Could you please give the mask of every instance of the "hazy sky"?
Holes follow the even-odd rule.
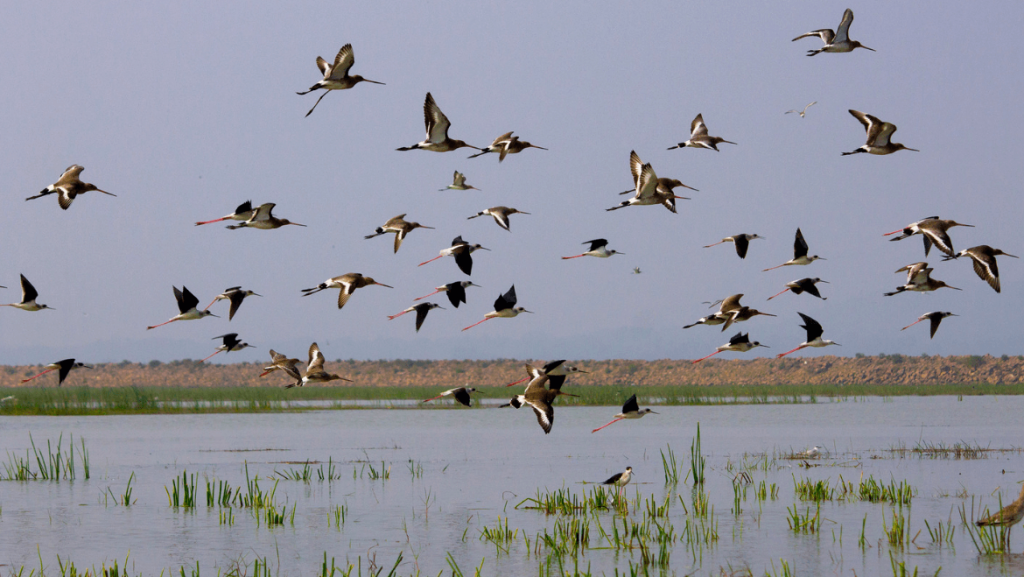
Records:
[[[69,356],[92,362],[205,357],[218,344],[210,338],[232,331],[259,348],[215,357],[215,361],[263,360],[269,347],[300,357],[315,339],[329,358],[693,358],[710,353],[736,330],[683,326],[710,312],[704,302],[744,292],[744,303],[774,314],[738,325],[775,355],[804,341],[797,310],[816,318],[839,344],[828,353],[1019,354],[1024,261],[1001,258],[1002,295],[976,277],[968,260],[944,263],[933,249],[934,276],[964,290],[882,297],[905,279],[893,270],[924,258],[919,237],[892,244],[881,234],[932,214],[978,226],[951,231],[957,250],[985,243],[1021,255],[1022,114],[1019,102],[1024,65],[1016,45],[1024,4],[858,2],[851,36],[878,51],[803,56],[818,39],[789,40],[807,30],[837,27],[847,3],[647,3],[481,2],[169,3],[17,3],[0,20],[0,247],[0,302],[18,302],[18,273],[25,273],[54,311],[31,313],[0,307],[0,363],[50,362]],[[422,103],[429,90],[453,124],[451,135],[481,147],[509,129],[550,151],[530,150],[499,163],[495,154],[467,161],[470,152],[394,151],[423,139]],[[450,258],[417,268],[460,234],[493,250],[477,253],[467,305],[432,312],[418,335],[411,315],[385,320],[440,284],[466,279]],[[632,184],[627,159],[633,149],[659,173],[700,189],[673,214],[658,206],[606,212]],[[266,296],[247,300],[231,323],[224,302],[212,310],[223,317],[144,329],[177,314],[171,287],[185,284],[205,304],[226,287],[240,284]],[[296,96],[320,79],[315,56],[331,60],[345,42],[354,46],[354,73],[387,83],[328,94],[310,117],[303,117],[319,93]],[[309,226],[233,231],[193,222],[223,216],[244,200],[278,203],[275,214]],[[865,142],[851,107],[899,125],[894,140],[922,151],[840,157]],[[53,197],[25,202],[74,162],[87,167],[82,178],[118,195],[86,194],[62,212]],[[347,272],[361,272],[396,288],[361,288],[340,312],[334,290],[301,299],[300,290]],[[701,112],[712,133],[740,143],[716,151],[665,149],[685,139],[694,115]],[[437,230],[415,230],[395,256],[390,237],[362,238],[400,212]],[[536,314],[491,321],[466,332],[514,282],[521,304]],[[825,262],[761,272],[790,258],[796,227]],[[802,276],[821,276],[825,302],[806,295],[764,299]],[[955,312],[932,341],[925,326],[899,332],[919,315],[936,309]],[[600,236],[627,256],[561,260]],[[496,204],[533,213],[513,216],[511,235],[488,218],[465,218]],[[700,247],[739,232],[761,234],[744,261],[729,246]],[[481,191],[440,191],[457,168]],[[805,118],[782,114],[816,100]]]

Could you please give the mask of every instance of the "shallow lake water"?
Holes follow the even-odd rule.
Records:
[[[959,507],[995,509],[1017,497],[1024,474],[1022,413],[1024,397],[876,397],[815,404],[663,407],[639,421],[623,421],[592,435],[618,411],[610,407],[557,407],[553,432],[545,436],[528,409],[417,410],[413,409],[334,410],[293,413],[75,417],[17,417],[0,419],[0,459],[26,455],[30,433],[38,448],[62,434],[86,439],[92,478],[67,481],[0,481],[0,573],[38,568],[41,554],[47,574],[59,574],[57,556],[81,569],[128,558],[128,573],[149,575],[199,564],[202,574],[224,573],[264,557],[273,575],[319,575],[325,554],[343,569],[350,563],[387,575],[401,552],[396,575],[452,573],[452,562],[468,575],[482,564],[481,575],[529,575],[590,570],[594,575],[626,573],[643,562],[640,548],[617,548],[600,533],[623,521],[613,510],[579,517],[590,525],[589,546],[576,556],[554,554],[536,538],[565,518],[515,506],[527,497],[564,488],[578,494],[631,465],[636,476],[623,491],[625,498],[673,503],[659,525],[674,528],[666,566],[648,566],[649,574],[710,575],[782,574],[783,561],[798,575],[893,575],[893,560],[922,575],[1009,575],[1024,574],[1024,536],[1013,535],[1010,555],[979,555],[960,520]],[[834,488],[840,477],[856,486],[862,478],[909,483],[915,492],[908,508],[910,544],[890,546],[885,532],[897,511],[891,505],[858,500],[821,502],[819,530],[804,534],[789,529],[789,507],[813,514],[816,504],[797,500],[794,481],[827,479]],[[326,471],[329,458],[335,465],[337,480],[277,481],[275,502],[288,507],[284,524],[271,526],[244,507],[231,507],[232,524],[221,524],[227,509],[206,506],[206,480],[221,480],[244,489],[247,470],[265,492],[274,486],[275,472],[298,471],[307,460]],[[661,452],[671,445],[685,476],[698,421],[706,467],[704,491],[713,510],[703,522],[695,518],[690,480],[666,487]],[[199,494],[195,508],[169,507],[168,491],[184,471],[198,474]],[[908,450],[918,446],[951,446],[957,442],[988,449],[971,459],[923,456]],[[934,544],[924,524],[953,521],[953,543]],[[480,536],[484,528],[494,529],[500,519],[517,537],[498,546]],[[687,525],[717,528],[717,539],[698,543],[682,534]],[[752,478],[736,513],[733,479],[743,470]],[[805,461],[784,458],[815,445],[826,448],[823,458]],[[778,487],[777,499],[758,500],[754,493],[761,482]],[[133,506],[115,504],[133,473]],[[335,528],[334,514],[338,505],[345,507],[344,526]],[[631,507],[627,518],[640,523],[643,511]],[[389,470],[388,478],[373,478],[372,470]]]

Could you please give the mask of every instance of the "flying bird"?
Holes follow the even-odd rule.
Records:
[[[238,351],[249,347],[256,348],[247,343],[240,341],[237,333],[229,333],[215,337],[211,340],[222,339],[222,344],[217,347],[215,352],[209,356],[198,362],[204,362],[221,352],[227,352]]]
[[[521,211],[517,209],[503,206],[497,206],[486,209],[466,219],[473,219],[478,217],[487,215],[491,216],[500,227],[510,232],[510,225],[509,216],[512,214],[521,214],[530,215],[530,213]]]
[[[327,373],[324,368],[325,359],[316,342],[311,344],[309,351],[309,359],[305,375],[295,383],[286,385],[285,388],[301,387],[309,383],[324,383],[336,380],[340,380],[348,382],[354,382],[351,380],[340,376],[336,374]]]
[[[206,221],[200,221],[195,223],[196,226],[219,222],[226,220],[245,221],[249,220],[253,216],[254,210],[251,201],[246,201],[237,207],[233,213],[220,218]]]
[[[665,187],[661,185],[661,180],[657,176],[650,163],[643,163],[635,151],[630,152],[630,168],[633,179],[635,196],[611,208],[605,210],[611,211],[630,206],[636,205],[640,206],[661,204],[671,212],[676,213],[675,199],[687,199],[688,198],[674,195],[671,189],[675,186],[687,186],[675,180],[668,181]]]
[[[719,304],[720,308],[716,313],[706,316],[691,324],[683,327],[685,329],[702,324],[709,326],[713,326],[725,323],[733,316],[732,313],[745,308],[740,304],[740,300],[744,295],[741,293],[728,296],[720,301],[717,301],[711,305]]]
[[[723,238],[721,241],[702,247],[705,248],[709,248],[728,242],[734,242],[736,253],[741,259],[745,259],[748,249],[750,241],[756,239],[765,239],[757,234],[750,234],[744,233]]]
[[[59,180],[43,189],[39,194],[26,198],[26,201],[57,193],[59,206],[64,210],[68,209],[76,197],[90,191],[97,191],[112,196],[116,195],[100,189],[90,183],[83,183],[79,177],[85,167],[75,164],[66,168]]]
[[[727,351],[738,352],[747,352],[755,348],[760,347],[769,348],[765,345],[763,345],[758,341],[749,341],[749,333],[744,334],[740,332],[730,338],[729,342],[716,348],[716,351],[704,357],[692,361],[692,364],[696,364],[721,352]]]
[[[869,153],[875,155],[887,155],[900,150],[908,150],[918,152],[920,150],[907,147],[900,143],[891,143],[891,138],[897,129],[896,125],[882,121],[876,117],[850,108],[849,112],[865,127],[867,136],[865,144],[850,152],[843,152],[843,156],[861,153]]]
[[[372,285],[382,286],[388,288],[393,288],[392,286],[377,282],[372,277],[366,277],[359,273],[346,273],[346,274],[328,279],[316,287],[301,290],[304,297],[308,296],[329,288],[336,288],[341,289],[338,298],[338,310],[342,309],[356,289]]]
[[[31,377],[21,380],[21,383],[26,383],[38,377],[58,369],[59,371],[59,378],[58,387],[64,382],[72,369],[79,368],[85,368],[92,369],[93,367],[80,362],[76,362],[74,358],[69,358],[47,365],[45,370]]]
[[[505,294],[498,297],[494,303],[494,311],[487,313],[484,318],[480,321],[464,328],[461,330],[465,331],[493,318],[513,318],[522,313],[532,313],[523,307],[516,307],[517,298],[514,284]]]
[[[216,296],[214,300],[203,310],[207,310],[211,307],[218,301],[227,299],[230,303],[229,314],[229,320],[230,322],[245,298],[249,296],[262,296],[251,290],[244,290],[239,286],[226,288],[224,292]]]
[[[499,162],[503,161],[507,154],[516,154],[528,148],[535,148],[543,150],[548,150],[525,141],[520,141],[518,136],[514,136],[511,131],[498,137],[486,148],[467,158],[474,158],[489,153],[499,153]]]
[[[409,147],[399,147],[397,151],[404,151],[420,149],[438,152],[446,152],[455,150],[459,148],[466,147],[482,150],[478,147],[470,145],[461,140],[450,139],[448,133],[451,123],[439,108],[431,94],[427,92],[424,104],[424,111],[426,131],[426,139]]]
[[[253,228],[265,230],[276,229],[288,225],[294,225],[304,227],[307,225],[292,222],[286,219],[281,219],[273,216],[272,211],[276,204],[274,203],[266,203],[261,205],[255,210],[248,220],[236,225],[229,225],[225,228],[232,230],[243,228]]]
[[[471,407],[471,393],[475,392],[477,388],[464,386],[447,390],[434,397],[421,401],[421,403],[429,402],[447,396],[451,396],[459,403],[467,407]]]
[[[930,338],[933,338],[938,329],[940,324],[943,319],[952,316],[960,316],[950,312],[943,312],[937,311],[923,314],[913,323],[902,328],[901,331],[909,328],[923,321],[928,320],[930,321]]]
[[[807,347],[812,347],[819,348],[834,345],[839,346],[839,343],[826,339],[822,339],[823,329],[821,325],[817,321],[806,315],[798,312],[798,315],[803,319],[804,324],[800,326],[806,330],[807,339],[797,347],[787,352],[778,354],[776,358],[781,358],[789,354]]]
[[[56,310],[44,304],[37,304],[38,293],[34,287],[22,273],[20,279],[22,291],[22,299],[19,303],[4,304],[0,306],[9,306],[32,312],[38,311],[46,309]]]
[[[439,191],[443,191],[451,189],[454,190],[481,190],[465,183],[466,178],[464,174],[455,170],[452,184],[443,189],[439,189]]]
[[[798,295],[805,292],[822,300],[827,300],[827,298],[821,296],[815,285],[820,282],[828,284],[828,282],[816,277],[814,278],[804,278],[786,283],[786,289],[766,299],[771,300],[788,291],[792,291],[793,293]]]
[[[636,396],[635,393],[625,402],[620,413],[616,414],[612,421],[591,431],[595,433],[619,421],[626,419],[639,419],[650,413],[659,414],[649,408],[639,409]]]
[[[600,258],[608,258],[613,255],[618,254],[625,254],[614,250],[609,250],[607,247],[608,241],[605,239],[595,239],[586,241],[580,244],[589,244],[590,248],[582,254],[565,257],[560,257],[564,260],[573,259],[588,256]]]
[[[1020,258],[1004,252],[1000,249],[995,249],[987,245],[981,245],[962,250],[954,255],[945,258],[942,260],[953,260],[965,256],[970,257],[973,263],[973,268],[978,277],[987,282],[997,293],[1001,292],[1000,282],[996,256],[1006,256],[1014,258]]]
[[[429,311],[436,308],[443,310],[443,307],[434,303],[421,303],[408,308],[397,314],[388,316],[388,320],[392,320],[409,312],[416,312],[416,323],[415,328],[418,333]]]
[[[528,385],[523,394],[513,397],[508,404],[502,405],[502,407],[512,406],[517,409],[524,405],[529,405],[535,413],[538,423],[547,435],[553,427],[554,414],[553,403],[558,396],[578,396],[565,393],[556,388],[552,389],[544,387],[550,377],[539,373]]]
[[[339,51],[332,65],[321,57],[317,57],[317,65],[323,75],[323,79],[319,81],[308,90],[304,92],[297,92],[298,95],[304,95],[319,89],[326,90],[317,100],[313,107],[307,112],[306,117],[310,115],[325,95],[333,90],[339,90],[350,89],[360,82],[368,82],[382,85],[385,83],[366,79],[359,75],[349,75],[349,71],[355,62],[353,50],[351,44],[346,44]]]
[[[896,270],[895,273],[907,271],[907,281],[905,285],[898,287],[892,292],[884,293],[884,296],[892,296],[906,291],[925,292],[933,291],[943,287],[961,291],[961,289],[947,285],[945,282],[933,279],[929,276],[933,269],[928,267],[927,262],[918,262],[907,265]]]
[[[434,227],[425,226],[417,222],[408,222],[404,220],[406,212],[390,219],[382,226],[375,229],[375,233],[364,237],[366,239],[370,239],[384,234],[393,233],[396,235],[394,241],[394,253],[397,253],[404,239],[408,233],[417,228],[434,229]]]
[[[288,375],[297,381],[300,381],[302,377],[299,371],[298,366],[301,361],[296,358],[288,358],[287,356],[270,349],[269,351],[272,361],[272,365],[264,367],[264,372],[259,375],[261,377],[278,370],[282,370]]]
[[[809,247],[799,227],[796,232],[794,244],[794,258],[780,265],[764,269],[763,272],[770,271],[784,266],[799,265],[806,265],[810,264],[816,260],[828,260],[816,255],[808,256]]]
[[[795,41],[807,37],[819,37],[825,43],[822,48],[815,50],[808,50],[807,56],[813,56],[822,52],[837,53],[841,53],[850,52],[857,48],[861,48],[876,51],[863,45],[857,41],[850,40],[849,35],[849,29],[854,19],[853,11],[849,8],[844,11],[842,20],[839,26],[835,32],[830,29],[820,29],[805,33],[793,39]]]
[[[899,233],[903,233],[889,241],[898,241],[920,233],[923,239],[925,255],[927,257],[933,244],[941,251],[951,257],[954,252],[953,245],[948,233],[948,229],[957,226],[974,227],[974,225],[959,223],[953,220],[947,220],[941,219],[937,216],[932,216],[907,225],[903,229],[884,234],[883,236],[888,236]]]
[[[421,300],[429,297],[441,292],[445,292],[447,297],[452,304],[453,307],[458,308],[461,303],[466,303],[466,294],[465,289],[471,286],[480,286],[468,281],[461,281],[446,284],[435,288],[435,291],[427,295],[413,299],[416,300]]]
[[[721,143],[726,143],[736,145],[737,143],[715,136],[709,136],[708,129],[703,120],[702,114],[698,114],[691,123],[691,135],[689,140],[668,148],[669,151],[678,148],[691,147],[709,149],[719,151],[717,145]]]
[[[490,250],[478,244],[471,245],[462,239],[461,235],[453,239],[451,246],[440,251],[438,256],[417,265],[422,266],[446,256],[454,256],[457,265],[461,271],[468,275],[471,275],[473,264],[471,254],[477,250]]]
[[[560,389],[563,385],[568,375],[576,373],[587,373],[587,371],[582,370],[574,366],[566,364],[565,359],[548,362],[539,369],[530,365],[526,365],[528,376],[524,378],[509,384],[505,387],[510,387],[536,377],[541,373],[549,377],[548,386],[553,389]]]
[[[785,114],[794,113],[798,113],[801,118],[804,118],[807,110],[809,107],[817,103],[817,101],[813,101],[805,106],[802,110],[790,110],[784,113]]]
[[[207,310],[198,310],[197,307],[199,301],[183,284],[182,291],[172,286],[179,311],[179,314],[164,323],[147,327],[147,331],[176,321],[201,319],[208,316],[218,317]]]

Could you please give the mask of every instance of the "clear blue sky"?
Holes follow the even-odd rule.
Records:
[[[924,258],[919,238],[890,244],[881,234],[934,213],[978,226],[952,230],[957,250],[984,243],[1021,255],[1022,61],[1016,44],[1024,5],[867,2],[856,4],[851,36],[878,51],[804,57],[820,41],[790,39],[808,30],[837,26],[847,4],[812,2],[756,6],[709,3],[302,3],[64,3],[18,3],[0,21],[0,204],[0,302],[18,301],[18,273],[25,273],[54,311],[31,313],[0,307],[0,363],[48,362],[72,356],[89,362],[204,357],[218,344],[210,338],[232,331],[260,349],[216,356],[216,361],[263,360],[269,347],[302,357],[310,341],[318,341],[328,358],[696,358],[729,339],[715,327],[680,328],[709,312],[700,303],[743,292],[748,305],[780,316],[740,324],[773,355],[803,341],[798,310],[821,321],[836,353],[1019,354],[1024,262],[1003,258],[1001,296],[975,276],[968,261],[942,263],[933,250],[934,276],[965,290],[881,297],[903,281],[893,270]],[[453,123],[452,136],[482,147],[509,129],[550,151],[530,150],[499,164],[494,154],[467,161],[468,153],[395,152],[423,138],[422,102],[429,90]],[[411,316],[386,321],[435,286],[465,278],[449,258],[416,268],[460,234],[493,250],[478,253],[467,306],[432,312],[418,335]],[[657,172],[701,189],[673,215],[659,206],[605,212],[631,184],[627,158],[634,148]],[[205,304],[227,286],[243,285],[266,296],[248,300],[230,324],[223,302],[213,310],[224,317],[144,329],[177,313],[170,286],[184,284]],[[331,59],[345,42],[355,47],[355,73],[387,83],[328,94],[310,118],[303,117],[318,95],[296,96],[319,79],[315,56]],[[272,231],[195,227],[192,222],[222,216],[246,200],[277,203],[276,214],[309,225]],[[850,107],[898,124],[895,140],[922,150],[883,157],[839,155],[864,143],[864,133]],[[52,197],[25,202],[74,162],[87,167],[82,178],[118,195],[87,194],[64,213]],[[362,288],[339,313],[334,291],[300,299],[300,290],[345,272],[361,272],[396,288]],[[702,112],[712,133],[740,143],[720,151],[665,149],[687,137],[690,120]],[[416,230],[393,256],[390,238],[362,239],[399,212],[438,230]],[[522,305],[535,313],[459,331],[480,318],[513,282]],[[789,259],[797,226],[824,261],[765,273],[760,270]],[[827,301],[789,294],[765,303],[785,282],[820,275]],[[628,256],[561,261],[598,236]],[[898,329],[933,309],[955,311],[932,341],[922,325],[901,333]],[[513,216],[511,235],[490,220],[465,218],[496,204],[533,213]],[[700,247],[737,232],[760,233],[744,262],[728,246]],[[440,191],[456,168],[484,192]],[[818,100],[803,119],[782,112]]]

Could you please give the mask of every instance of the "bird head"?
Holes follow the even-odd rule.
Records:
[[[522,313],[528,313],[533,314],[532,312],[527,310],[523,307],[515,307],[514,311],[515,310],[517,314]]]

